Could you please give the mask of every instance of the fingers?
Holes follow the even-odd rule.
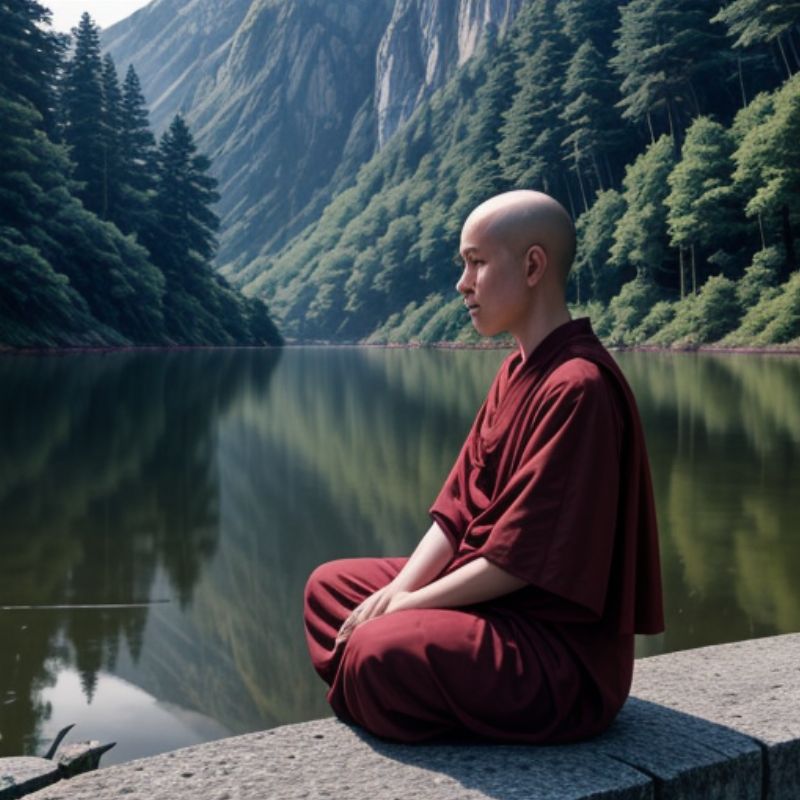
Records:
[[[389,602],[389,598],[385,590],[381,589],[368,597],[350,613],[341,626],[335,642],[336,645],[346,640],[351,635],[353,630],[360,624],[370,619],[377,617],[384,613]]]

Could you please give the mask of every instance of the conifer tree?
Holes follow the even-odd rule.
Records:
[[[742,199],[735,190],[732,177],[734,165],[732,159],[734,144],[729,132],[720,124],[707,117],[697,117],[687,131],[681,159],[668,178],[670,191],[665,200],[668,211],[667,220],[671,246],[680,249],[680,285],[682,298],[686,292],[683,253],[688,247],[691,284],[693,288],[703,282],[705,276],[697,278],[698,248],[708,252],[732,247],[742,232]]]
[[[127,70],[122,90],[122,99],[120,113],[120,172],[121,210],[115,222],[125,233],[136,232],[141,238],[146,236],[146,229],[154,224],[153,220],[152,199],[155,193],[156,179],[156,143],[149,126],[148,112],[136,71],[131,63]]]
[[[622,285],[633,277],[633,270],[628,264],[621,262],[613,263],[610,259],[610,250],[614,242],[614,232],[618,222],[625,211],[625,202],[620,193],[612,188],[598,193],[594,203],[589,210],[578,217],[576,224],[577,246],[575,263],[573,268],[580,279],[588,298],[606,303],[617,293]]]
[[[600,53],[603,60],[607,61],[613,54],[614,35],[619,26],[620,4],[619,0],[558,0],[555,10],[561,25],[561,29],[575,49],[587,41]]]
[[[77,29],[73,29],[75,36],[75,48],[73,58],[67,65],[62,96],[64,127],[64,139],[71,149],[71,157],[75,164],[74,178],[83,184],[79,194],[86,208],[101,215],[104,209],[105,185],[103,163],[104,139],[102,122],[103,108],[102,69],[98,29],[88,13],[84,11]]]
[[[582,201],[582,211],[588,210],[595,193],[611,185],[613,181],[611,170],[609,154],[623,136],[622,122],[614,104],[618,99],[614,83],[608,78],[600,53],[589,40],[585,40],[575,51],[570,61],[563,86],[565,105],[561,113],[561,117],[566,127],[566,135],[561,142],[562,158],[570,164],[570,168],[576,175]]]
[[[798,25],[800,25],[800,2],[796,0],[784,0],[766,3],[761,0],[734,0],[725,6],[713,17],[713,21],[724,23],[730,36],[735,38],[734,47],[747,48],[757,44],[775,42],[788,78],[800,68],[800,55],[798,51]]]
[[[616,44],[617,53],[611,62],[622,79],[621,85],[623,117],[635,122],[646,121],[652,143],[658,131],[666,129],[679,145],[688,118],[703,112],[700,87],[704,79],[714,77],[719,68],[724,38],[720,26],[709,21],[710,3],[706,0],[700,3],[695,0],[632,0],[621,8],[621,24]],[[660,126],[654,117],[656,112],[661,112],[666,124]]]
[[[516,75],[516,83],[519,88],[508,111],[503,116],[502,139],[498,147],[500,163],[505,178],[514,186],[520,188],[537,188],[565,200],[564,181],[561,166],[560,147],[565,135],[560,117],[563,107],[563,96],[560,86],[564,66],[566,41],[556,28],[553,2],[535,2],[528,8],[536,10],[542,15],[533,28],[541,30],[543,35],[533,53],[525,57]]]
[[[10,99],[28,101],[42,118],[39,124],[52,139],[56,136],[56,81],[62,58],[67,45],[67,36],[48,30],[52,15],[49,9],[34,0],[16,0],[0,4],[0,80],[4,94]]]
[[[610,263],[617,269],[623,269],[627,264],[635,268],[638,278],[677,289],[675,278],[678,273],[671,262],[667,232],[665,199],[669,188],[666,180],[675,165],[674,144],[669,135],[662,135],[658,140],[647,148],[627,169],[623,180],[626,209],[617,224],[614,234],[614,243],[610,252]]]
[[[795,231],[800,223],[800,153],[797,144],[800,139],[800,73],[784,84],[772,100],[774,113],[766,114],[745,133],[734,154],[736,165],[734,179],[740,184],[755,190],[746,204],[745,211],[751,217],[761,216],[769,235],[772,230],[783,246],[785,257],[784,269],[778,277],[783,280],[798,267],[795,249]]]
[[[215,191],[216,181],[207,174],[210,164],[206,156],[196,153],[196,147],[188,127],[180,115],[176,115],[159,142],[157,191],[155,202],[157,221],[155,228],[145,234],[146,245],[167,279],[165,299],[166,320],[170,334],[176,341],[219,342],[225,340],[224,327],[214,320],[211,311],[203,301],[213,294],[213,273],[209,263],[216,246],[215,234],[219,223],[210,206],[220,198]]]
[[[102,203],[100,216],[116,223],[121,216],[120,199],[121,192],[120,183],[122,175],[121,166],[121,126],[122,98],[117,73],[111,54],[106,54],[103,59],[102,84],[102,110],[101,125],[102,149],[100,157],[102,168]]]

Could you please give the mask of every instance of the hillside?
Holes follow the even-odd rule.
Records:
[[[489,31],[506,30],[522,0],[301,0],[213,0],[156,0],[103,33],[103,46],[122,70],[131,62],[140,77],[156,131],[161,131],[173,114],[181,111],[195,133],[199,149],[212,159],[222,199],[216,210],[221,219],[217,265],[223,274],[240,284],[240,272],[259,254],[272,254],[313,220],[336,192],[352,182],[359,167],[381,148],[421,102],[473,54]]]

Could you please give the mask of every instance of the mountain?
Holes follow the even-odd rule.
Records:
[[[177,111],[185,115],[200,150],[212,159],[222,199],[217,209],[221,219],[217,265],[222,273],[241,285],[251,272],[247,268],[257,256],[268,257],[317,217],[328,200],[353,181],[359,166],[369,160],[407,120],[416,108],[470,57],[488,33],[505,30],[518,11],[520,0],[284,0],[157,0],[102,33],[102,44],[122,72],[132,62],[140,78],[156,132],[163,130]]]

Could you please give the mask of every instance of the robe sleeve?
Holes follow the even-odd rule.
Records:
[[[478,412],[466,439],[437,497],[429,510],[429,515],[447,535],[456,551],[474,515],[470,500],[470,477],[472,469],[472,457],[474,438],[478,433],[487,405],[485,400]]]
[[[532,585],[588,609],[598,620],[603,614],[618,524],[622,427],[622,417],[614,389],[598,366],[582,359],[568,362],[551,375],[542,402],[526,427],[527,439],[518,465],[491,504],[473,523],[476,534],[482,527],[487,534],[477,553],[492,563]]]

